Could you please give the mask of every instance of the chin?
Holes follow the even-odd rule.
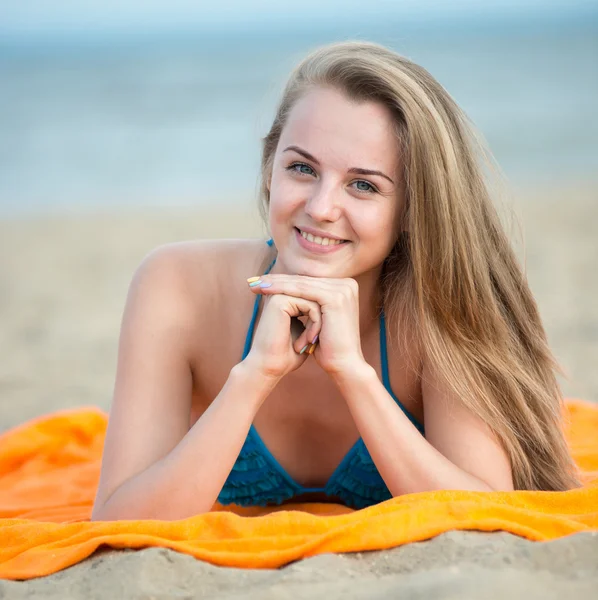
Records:
[[[338,278],[353,277],[352,273],[346,269],[346,265],[322,264],[324,263],[315,264],[308,260],[291,260],[289,266],[292,270],[294,274],[303,276],[327,278]]]

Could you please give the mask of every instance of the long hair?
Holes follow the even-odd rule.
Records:
[[[270,130],[264,139],[261,169],[262,215],[266,214],[269,197],[267,186],[281,132],[294,105],[308,90],[321,86],[337,89],[356,102],[374,101],[384,104],[394,117],[397,141],[401,150],[406,203],[395,246],[386,260],[380,282],[383,306],[394,343],[400,343],[405,331],[413,332],[415,344],[444,386],[488,425],[510,458],[516,490],[564,490],[579,486],[578,474],[564,437],[562,394],[555,375],[562,372],[550,350],[535,300],[493,204],[486,166],[492,164],[491,155],[460,108],[442,86],[424,68],[380,45],[366,42],[343,42],[323,46],[309,54],[291,73]]]

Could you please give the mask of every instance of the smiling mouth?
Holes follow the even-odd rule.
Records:
[[[295,227],[302,237],[308,241],[314,243],[324,246],[331,246],[343,244],[348,242],[348,240],[342,240],[329,238],[325,237],[315,236],[310,233],[304,232],[299,228]]]

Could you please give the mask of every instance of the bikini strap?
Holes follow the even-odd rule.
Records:
[[[244,360],[250,351],[253,334],[254,329],[259,307],[259,305],[261,298],[261,294],[258,294],[255,299],[251,318],[246,336],[244,347],[243,351],[242,360]],[[276,261],[276,256],[270,264],[266,270],[264,274],[268,274],[273,267]],[[268,246],[273,246],[273,240],[271,237],[267,242]]]
[[[381,362],[382,378],[383,384],[388,391],[391,391],[388,365],[387,346],[387,342],[385,320],[384,311],[380,313],[379,324],[380,352]]]

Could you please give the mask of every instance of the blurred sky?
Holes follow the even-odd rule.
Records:
[[[595,178],[598,173],[598,124],[595,107],[598,101],[598,0],[303,0],[297,3],[280,0],[78,0],[0,0],[0,215],[80,208],[190,204],[216,199],[245,203],[257,187],[262,137],[269,127],[281,87],[292,67],[314,47],[339,40],[363,39],[384,44],[428,69],[465,110],[487,140],[509,180],[528,183]]]
[[[331,20],[372,20],[383,14],[389,17],[431,21],[452,18],[519,18],[528,15],[535,19],[558,18],[569,15],[597,14],[598,0],[454,0],[450,2],[443,0],[305,0],[299,2],[283,2],[279,0],[231,0],[219,2],[199,0],[59,0],[0,0],[0,33],[6,35],[18,33],[61,34],[80,31],[115,32],[134,29],[139,32],[175,28],[211,29],[217,27],[241,27],[279,24],[321,27]]]

